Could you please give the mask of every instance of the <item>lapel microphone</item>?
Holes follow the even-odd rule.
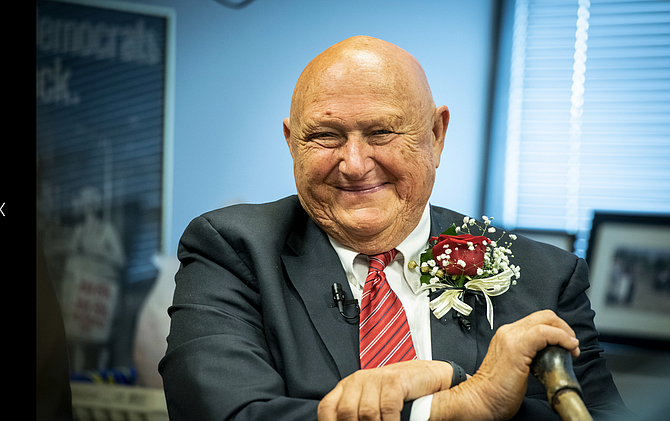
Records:
[[[340,283],[334,283],[331,288],[333,296],[333,304],[331,304],[331,308],[333,307],[337,307],[341,316],[347,319],[355,319],[359,317],[360,311],[359,305],[357,300],[345,300],[345,293]],[[353,316],[349,316],[344,313],[344,307],[349,305],[355,305],[356,310],[356,314]]]

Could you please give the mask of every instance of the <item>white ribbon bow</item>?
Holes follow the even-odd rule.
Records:
[[[487,316],[491,329],[493,329],[493,305],[490,297],[501,295],[509,289],[511,279],[514,274],[510,268],[492,277],[471,280],[464,284],[464,289],[447,289],[441,293],[438,297],[431,301],[429,305],[434,314],[438,319],[444,317],[452,308],[467,317],[472,311],[472,307],[462,301],[463,294],[465,289],[481,291],[486,299],[487,309]],[[430,283],[421,287],[420,291],[450,288],[450,286],[442,283]]]

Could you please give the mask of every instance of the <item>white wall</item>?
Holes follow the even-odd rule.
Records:
[[[175,252],[179,238],[189,221],[203,212],[234,202],[263,202],[277,199],[295,192],[290,155],[282,134],[282,120],[288,115],[293,86],[304,66],[315,56],[334,43],[353,35],[369,35],[393,42],[416,56],[425,68],[437,103],[449,105],[452,120],[447,133],[447,144],[431,201],[477,217],[484,150],[485,122],[491,47],[492,0],[419,0],[350,0],[328,1],[306,0],[257,0],[241,10],[227,8],[213,0],[132,0],[132,2],[173,8],[176,16],[176,78],[175,87],[173,224],[168,252]]]

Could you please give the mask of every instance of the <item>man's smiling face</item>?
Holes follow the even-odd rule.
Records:
[[[312,75],[292,103],[291,118],[284,121],[284,130],[294,161],[294,170],[297,189],[302,205],[314,220],[330,235],[342,244],[368,254],[385,251],[396,246],[418,223],[431,192],[445,134],[435,130],[435,118],[439,119],[445,130],[448,113],[445,106],[436,109],[424,86],[417,86],[415,68],[408,69],[400,65],[389,65],[389,57],[366,49],[357,49],[319,66],[312,69]]]

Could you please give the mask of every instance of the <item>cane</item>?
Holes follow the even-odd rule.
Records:
[[[548,400],[553,410],[560,416],[563,421],[593,421],[582,399],[582,390],[575,376],[569,351],[559,346],[548,346],[537,354],[530,366],[531,372],[546,388]]]

